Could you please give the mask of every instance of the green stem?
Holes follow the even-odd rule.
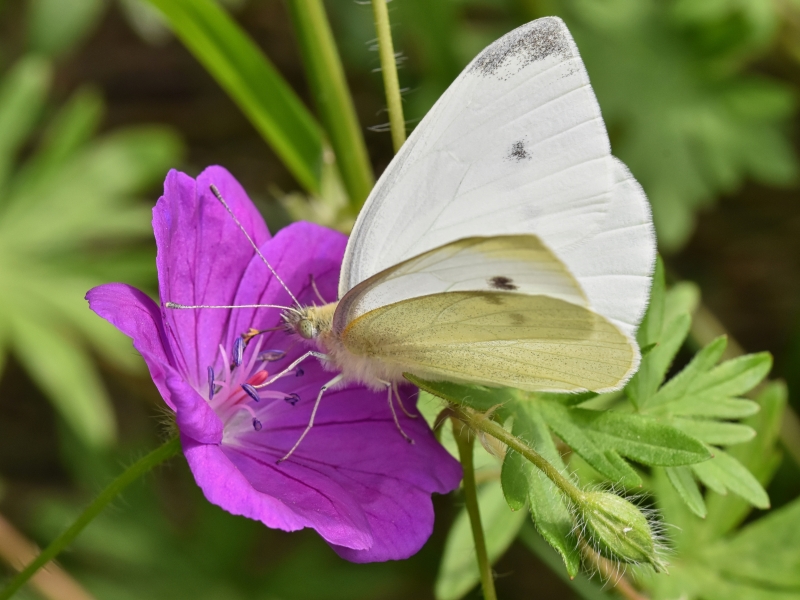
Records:
[[[344,184],[350,198],[352,211],[355,215],[372,189],[374,179],[365,144],[333,35],[321,0],[288,0],[287,4],[297,33],[311,89],[322,121],[328,134]]]
[[[57,538],[26,567],[13,578],[6,588],[0,591],[0,600],[7,600],[27,582],[39,569],[52,560],[75,539],[80,532],[125,488],[130,484],[159,464],[178,453],[181,448],[179,438],[174,437],[136,462],[120,475],[97,496],[70,527]]]
[[[474,439],[468,427],[458,420],[453,419],[452,423],[455,438],[457,443],[463,471],[463,484],[466,507],[470,521],[475,547],[484,597],[487,600],[497,600],[492,571],[487,551],[480,515],[478,502],[473,459],[473,449]]]
[[[489,418],[482,414],[456,407],[451,407],[457,417],[467,423],[471,428],[485,432],[519,453],[539,469],[573,502],[577,505],[581,505],[584,500],[584,493],[559,472],[551,463],[517,437]]]
[[[388,13],[387,0],[372,0],[373,11],[378,40],[380,61],[387,103],[394,150],[396,154],[405,141],[406,137],[405,124],[394,50]]]

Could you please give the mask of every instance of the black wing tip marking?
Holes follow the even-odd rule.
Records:
[[[510,58],[518,58],[520,62],[518,71],[533,63],[554,55],[566,58],[572,53],[570,36],[562,20],[556,17],[547,17],[533,21],[510,32],[485,49],[471,64],[469,72],[485,76],[496,76],[501,79],[506,79],[511,75],[503,72],[503,68]]]
[[[518,162],[531,158],[531,156],[525,147],[525,140],[518,140],[512,144],[507,157],[509,159]]]

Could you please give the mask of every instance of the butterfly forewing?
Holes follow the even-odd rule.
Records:
[[[523,234],[536,234],[555,252],[578,243],[596,231],[608,209],[612,184],[612,161],[607,135],[593,91],[574,42],[560,18],[546,18],[524,25],[489,46],[466,68],[418,126],[379,181],[360,214],[348,244],[340,280],[339,298],[359,283],[392,266],[444,244],[466,237]]]

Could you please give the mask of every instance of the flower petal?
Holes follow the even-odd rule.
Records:
[[[86,295],[90,308],[101,317],[108,321],[126,335],[132,338],[134,347],[144,358],[154,382],[160,393],[169,406],[174,410],[175,406],[170,402],[170,393],[166,385],[166,375],[171,369],[172,360],[170,347],[166,340],[166,333],[163,326],[160,310],[154,301],[143,292],[131,286],[120,283],[112,283],[92,288]]]
[[[223,423],[205,399],[178,374],[173,371],[166,374],[166,384],[170,394],[170,398],[176,412],[176,423],[181,434],[206,444],[220,444],[223,436]]]
[[[367,562],[406,558],[418,551],[431,534],[434,518],[431,493],[447,493],[457,486],[461,477],[460,465],[438,443],[422,418],[412,419],[399,413],[403,429],[416,443],[409,444],[394,425],[385,392],[372,392],[360,386],[330,391],[323,397],[314,427],[289,459],[278,466],[274,464],[293,446],[307,424],[316,395],[305,398],[295,407],[278,400],[259,409],[260,432],[243,427],[232,444],[223,444],[224,452],[257,491],[273,500],[278,499],[295,512],[304,524],[317,530],[344,558],[356,562]],[[410,408],[409,391],[404,389],[405,404]],[[371,539],[371,545],[364,547],[365,539]]]
[[[167,175],[164,194],[154,209],[153,225],[158,249],[157,262],[161,300],[190,305],[206,304],[227,305],[233,302],[242,275],[255,253],[246,237],[208,187],[213,183],[218,188],[233,212],[256,245],[263,245],[270,237],[262,218],[239,184],[226,170],[220,167],[209,167],[198,176],[197,181],[182,173],[173,170]],[[225,332],[230,311],[221,309],[189,310],[164,309],[164,320],[170,330],[170,337],[176,361],[175,365],[193,387],[200,389],[207,378],[207,369],[219,357],[218,346]]]

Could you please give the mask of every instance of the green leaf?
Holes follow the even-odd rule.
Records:
[[[323,144],[321,131],[315,120],[268,59],[227,13],[211,0],[147,0],[163,13],[175,33],[238,105],[304,188],[313,193],[319,193]]]
[[[106,5],[105,0],[29,0],[27,17],[29,45],[33,52],[55,57],[70,50],[86,36],[99,20]]]
[[[693,513],[702,518],[706,517],[707,511],[703,497],[689,467],[682,466],[678,467],[670,467],[664,468],[670,482],[683,500]]]
[[[746,424],[757,430],[757,436],[750,442],[730,448],[729,454],[747,468],[765,487],[777,469],[781,459],[781,452],[776,448],[788,394],[785,384],[781,382],[771,382],[765,386],[757,398],[761,411],[747,420]],[[714,539],[727,533],[744,520],[751,508],[748,502],[736,496],[710,494],[707,500],[709,515],[707,520],[705,538]]]
[[[659,258],[657,262],[650,304],[637,336],[640,347],[655,345],[642,359],[640,369],[626,386],[625,391],[634,406],[641,410],[649,403],[663,381],[668,369],[686,337],[691,323],[689,312],[691,305],[687,300],[687,295],[679,290],[676,294],[666,294],[665,289],[663,264]]]
[[[755,430],[748,426],[736,423],[723,422],[701,419],[677,418],[670,421],[676,428],[689,435],[708,444],[717,445],[733,445],[747,442],[754,438],[756,434]]]
[[[310,86],[314,96],[316,105],[336,156],[336,161],[350,199],[350,214],[356,215],[373,187],[374,178],[361,127],[358,120],[345,75],[322,0],[287,0],[287,4],[299,42]]]
[[[84,442],[91,446],[106,446],[114,440],[116,433],[116,425],[110,401],[106,395],[98,373],[89,357],[69,336],[41,323],[23,318],[18,315],[13,324],[14,346],[21,362],[37,384],[47,393],[67,422]]]
[[[796,500],[787,506],[772,512],[746,527],[731,540],[724,543],[719,543],[707,553],[709,560],[723,575],[735,580],[744,580],[768,588],[791,589],[800,596],[800,500]]]
[[[769,508],[770,502],[766,492],[755,477],[737,460],[720,449],[714,449],[714,456],[712,460],[690,466],[697,477],[710,488],[718,493],[723,494],[728,490],[740,496],[755,506],[764,509]]]
[[[581,573],[573,577],[561,569],[561,561],[559,556],[542,538],[530,524],[526,524],[521,529],[519,538],[525,545],[532,552],[557,575],[561,578],[564,583],[573,590],[576,596],[584,600],[609,600],[610,597],[598,583]]]
[[[575,525],[571,511],[561,491],[538,469],[513,450],[509,449],[503,464],[501,481],[506,501],[513,510],[520,510],[528,503],[535,526],[541,535],[561,556],[570,577],[575,577],[580,569],[581,559],[576,540],[572,533]],[[525,441],[562,473],[566,471],[566,467],[554,443],[548,428],[536,405],[519,402],[515,407],[515,415],[512,433]]]
[[[462,509],[457,516],[448,534],[435,586],[435,595],[438,600],[457,600],[465,596],[479,581],[480,577],[468,515],[466,509]],[[489,560],[493,564],[503,555],[515,538],[526,517],[525,511],[510,511],[504,499],[500,483],[495,481],[482,485],[478,491],[478,500]]]
[[[8,176],[12,169],[16,153],[31,131],[38,118],[50,84],[51,72],[49,64],[41,58],[28,57],[21,60],[5,75],[0,86],[0,190],[6,189]],[[0,203],[5,199],[5,192],[0,198]]]
[[[690,464],[706,460],[711,456],[700,442],[670,426],[642,416],[614,411],[597,411],[578,408],[565,408],[547,402],[543,410],[549,423],[560,436],[570,435],[572,428],[577,428],[589,435],[606,453],[610,450],[644,464],[655,466],[674,466]],[[572,426],[565,426],[568,420]]]
[[[20,170],[15,176],[11,196],[19,196],[26,186],[48,178],[90,139],[99,125],[104,113],[103,103],[99,94],[88,88],[82,88],[75,92],[66,105],[60,109],[45,131],[40,149]]]

